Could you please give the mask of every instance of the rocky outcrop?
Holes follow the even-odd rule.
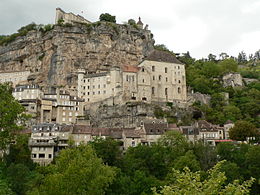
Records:
[[[55,25],[53,29],[47,32],[31,31],[25,36],[16,38],[17,39],[6,46],[0,46],[0,71],[18,71],[30,70],[33,74],[28,78],[42,86],[63,86],[76,87],[77,68],[83,68],[89,71],[94,71],[97,69],[106,69],[112,66],[132,65],[136,65],[141,62],[143,58],[151,53],[153,49],[154,40],[150,31],[142,29],[137,29],[130,25],[121,25],[109,23],[96,23],[92,24],[71,26],[61,26]]]

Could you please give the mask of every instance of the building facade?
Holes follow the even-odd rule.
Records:
[[[119,68],[112,68],[110,71],[97,73],[87,73],[83,70],[79,70],[78,75],[78,96],[86,100],[84,101],[89,104],[103,101],[110,98],[120,97],[121,102],[122,104],[129,101],[142,101],[150,103],[153,102],[168,102],[185,103],[187,99],[186,88],[186,83],[185,66],[181,63],[171,54],[164,52],[155,50],[153,53],[137,66],[130,66],[126,65]]]
[[[28,76],[30,75],[30,71],[7,71],[9,72],[5,71],[7,72],[0,72],[0,83],[12,83],[14,87],[15,86],[21,82],[27,81]]]

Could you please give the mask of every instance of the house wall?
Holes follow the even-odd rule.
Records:
[[[15,71],[13,72],[0,72],[0,83],[11,82],[12,82],[13,86],[17,85],[18,84],[23,81],[27,81],[28,76],[30,75],[30,71]]]

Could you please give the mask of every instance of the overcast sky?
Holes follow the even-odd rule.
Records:
[[[260,49],[260,0],[126,0],[30,0],[0,0],[0,34],[9,34],[14,32],[22,26],[32,22],[45,24],[54,23],[55,17],[55,8],[59,7],[68,12],[72,12],[83,16],[90,21],[97,21],[101,13],[109,13],[116,16],[117,23],[122,23],[131,18],[137,20],[140,15],[144,24],[148,24],[150,29],[154,35],[156,44],[164,44],[171,50],[177,53],[189,51],[193,57],[200,58],[205,57],[210,53],[217,55],[223,52],[236,56],[240,51],[244,50],[247,54],[252,53]]]

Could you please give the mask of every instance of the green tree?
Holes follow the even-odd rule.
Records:
[[[221,162],[216,165],[210,170],[208,172],[208,177],[203,181],[201,180],[201,176],[199,172],[192,173],[186,166],[183,172],[173,169],[172,173],[170,173],[168,177],[171,181],[170,185],[166,185],[159,190],[153,187],[153,191],[155,195],[164,194],[162,195],[195,194],[239,194],[237,195],[244,194],[248,194],[252,185],[254,181],[253,178],[240,184],[238,180],[228,184],[229,185],[224,185],[226,178],[225,174],[219,171],[223,162]]]
[[[179,170],[183,170],[185,166],[186,167],[187,167],[192,171],[199,171],[200,169],[200,165],[194,154],[192,150],[190,150],[186,152],[184,156],[182,156],[175,160],[174,165],[174,169]]]
[[[251,123],[247,121],[243,121],[241,120],[236,122],[234,127],[230,129],[229,134],[230,138],[236,140],[241,141],[245,141],[250,137],[254,137],[258,136],[258,133],[254,125]]]
[[[23,114],[24,110],[24,108],[16,101],[12,95],[12,89],[10,85],[6,84],[0,84],[0,130],[1,128],[0,135],[0,149],[6,149],[6,148],[14,138],[14,133],[18,130],[22,128],[22,125],[18,124],[18,123],[23,121],[25,119],[25,115]]]
[[[101,139],[103,138],[98,138],[91,142],[90,143],[96,152],[97,156],[100,158],[102,158],[104,163],[109,165],[112,166],[120,165],[122,157],[122,152],[120,149],[120,142],[115,140],[111,138]]]
[[[109,185],[115,178],[116,170],[113,168],[103,164],[102,160],[96,156],[93,149],[88,145],[80,145],[79,147],[62,150],[56,160],[55,164],[50,165],[49,169],[51,170],[49,174],[46,175],[41,185],[30,194],[33,194],[64,195],[85,194],[104,194]]]
[[[238,69],[238,65],[236,61],[234,59],[230,58],[219,62],[218,65],[220,66],[222,73],[222,74],[230,72],[236,72]]]
[[[0,178],[0,194],[5,195],[14,195],[14,193],[10,188],[8,184],[4,179]]]
[[[104,13],[100,15],[99,20],[102,21],[116,23],[116,16],[113,16],[108,13]]]

